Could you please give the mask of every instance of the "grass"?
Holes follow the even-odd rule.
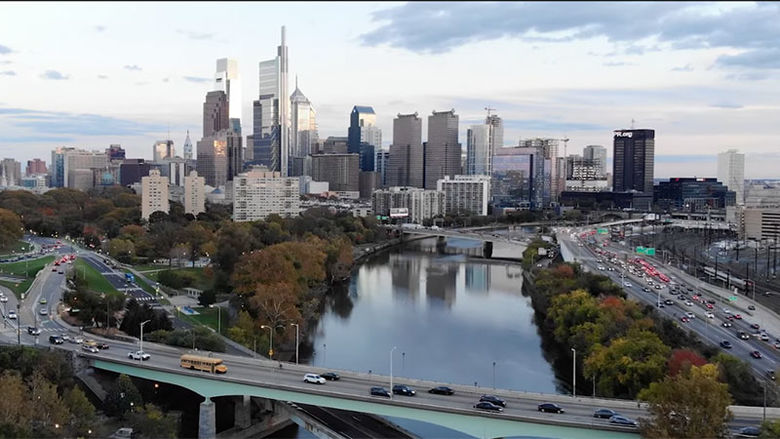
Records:
[[[2,285],[13,291],[16,297],[20,298],[22,293],[26,292],[29,288],[33,282],[33,278],[31,278],[18,283],[12,282],[10,281],[0,280],[0,285]]]
[[[138,265],[133,267],[133,269],[139,272],[143,272],[168,269],[168,265]],[[174,268],[176,267],[172,267],[170,268]]]
[[[10,246],[0,248],[0,257],[14,256],[14,254],[19,254],[27,252],[30,248],[30,244],[23,241],[16,241],[16,242],[9,245]]]
[[[18,276],[25,276],[29,278],[34,278],[38,272],[47,264],[54,260],[54,256],[46,256],[38,259],[10,263],[0,264],[0,275],[7,274]]]
[[[216,331],[218,329],[219,315],[220,311],[216,308],[200,307],[193,307],[191,308],[201,314],[195,315],[187,315],[183,313],[179,313],[178,316],[183,320],[189,321],[190,323],[198,325],[204,325],[210,327]],[[221,327],[223,334],[226,329],[227,319],[227,309],[224,313],[226,317],[222,317],[222,323]]]
[[[192,279],[192,283],[191,287],[204,291],[212,287],[212,279],[207,278],[204,274],[204,269],[200,267],[190,267],[188,268],[173,268],[172,270],[185,274]],[[159,281],[159,272],[155,272],[151,273],[144,273],[145,276],[155,281]]]
[[[77,277],[86,277],[88,291],[89,290],[112,294],[119,293],[103,276],[103,275],[90,265],[81,259],[77,259],[74,263],[74,269]]]

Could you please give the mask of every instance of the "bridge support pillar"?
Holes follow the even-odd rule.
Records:
[[[237,397],[235,404],[235,419],[234,423],[236,428],[245,429],[250,427],[251,423],[251,397],[247,395]]]
[[[198,439],[215,439],[216,435],[216,429],[215,406],[214,402],[209,399],[211,398],[206,398],[206,400],[200,404]]]

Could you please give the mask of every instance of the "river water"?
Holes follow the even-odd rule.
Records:
[[[301,353],[303,362],[324,367],[390,375],[390,352],[394,345],[393,376],[432,380],[444,383],[453,383],[536,392],[557,393],[553,368],[544,357],[529,298],[522,296],[522,271],[519,265],[471,259],[464,255],[436,254],[436,241],[432,238],[407,243],[403,248],[396,248],[373,256],[355,269],[349,282],[331,292],[316,330],[309,336]],[[390,418],[396,423],[425,439],[438,438],[468,438],[464,434],[429,424],[397,418]],[[460,248],[481,247],[481,242],[450,238],[447,245]],[[281,436],[301,438],[314,438],[307,432],[299,428]]]

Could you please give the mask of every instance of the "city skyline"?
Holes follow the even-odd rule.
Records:
[[[0,139],[0,155],[22,161],[46,157],[60,145],[99,151],[120,143],[130,157],[150,158],[150,147],[157,140],[170,137],[179,151],[187,131],[201,132],[203,96],[213,89],[215,60],[225,58],[236,59],[243,82],[242,105],[243,135],[251,134],[251,101],[257,98],[258,63],[268,59],[279,43],[279,27],[287,26],[291,76],[298,74],[317,113],[321,138],[346,135],[353,105],[371,105],[377,112],[377,127],[390,134],[395,115],[453,107],[460,116],[459,137],[465,140],[467,127],[484,122],[486,105],[504,120],[504,146],[516,145],[520,138],[570,138],[569,153],[591,144],[610,146],[612,131],[631,127],[656,130],[656,178],[679,176],[716,176],[717,153],[734,148],[745,154],[745,178],[774,178],[780,158],[773,122],[780,114],[775,102],[780,93],[770,86],[777,77],[778,4],[678,3],[561,5],[552,3],[398,3],[337,5],[341,12],[325,23],[320,18],[335,5],[306,4],[306,8],[274,3],[248,4],[201,4],[191,10],[166,3],[149,5],[105,4],[5,5],[0,24],[8,32],[0,37],[0,126],[7,135]],[[468,23],[493,22],[506,14],[517,17],[498,23],[490,32]],[[169,26],[161,30],[145,17],[169,15]],[[269,25],[257,30],[250,23],[260,13]],[[220,27],[227,17],[236,23],[231,34]],[[385,135],[382,146],[387,149],[394,139]],[[643,17],[642,23],[627,24],[634,16]],[[423,124],[423,139],[427,139],[427,124]],[[416,26],[423,17],[427,26]]]

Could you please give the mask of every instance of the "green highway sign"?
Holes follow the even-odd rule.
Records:
[[[737,301],[737,297],[735,296],[731,296],[727,299],[730,301],[735,302]]]
[[[650,256],[654,256],[656,254],[655,252],[655,248],[646,248],[641,246],[637,246],[635,250],[637,254],[642,254]]]
[[[602,228],[598,228],[600,229],[597,229],[598,234],[606,234],[608,233],[608,229]]]

